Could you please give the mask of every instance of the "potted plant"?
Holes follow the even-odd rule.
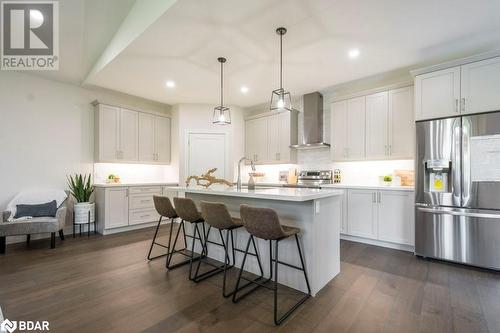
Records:
[[[81,175],[83,174],[76,174],[73,176],[69,175],[68,180],[68,185],[70,189],[70,192],[76,200],[74,207],[74,223],[77,224],[87,223],[91,223],[95,222],[95,203],[90,201],[91,194],[93,193],[94,189],[93,185],[91,183],[91,175],[89,174]],[[90,214],[90,222],[89,219],[89,212]]]

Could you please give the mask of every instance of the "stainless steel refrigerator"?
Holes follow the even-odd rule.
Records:
[[[500,270],[500,112],[417,122],[416,128],[417,140],[416,169],[415,242],[415,254],[422,256],[435,258],[477,266]]]

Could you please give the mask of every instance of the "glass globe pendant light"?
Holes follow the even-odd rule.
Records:
[[[283,87],[283,55],[282,48],[283,36],[287,31],[285,27],[280,27],[276,29],[276,33],[280,36],[280,88],[273,91],[271,99],[270,108],[271,111],[292,111],[291,98],[290,92],[286,91]]]
[[[223,78],[223,65],[226,61],[226,58],[222,57],[220,57],[217,59],[220,64],[221,78],[221,88],[220,105],[215,107],[214,109],[213,116],[213,124],[224,125],[231,124],[230,108],[224,106],[223,103],[223,92],[224,88],[223,83],[224,83]]]

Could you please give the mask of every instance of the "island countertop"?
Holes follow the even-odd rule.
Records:
[[[168,187],[168,190],[180,192],[192,193],[223,196],[244,197],[257,199],[261,199],[302,202],[313,200],[342,195],[343,191],[334,189],[321,189],[299,188],[261,188],[254,190],[243,189],[239,190],[235,188],[223,188],[219,187],[215,188],[183,187]]]

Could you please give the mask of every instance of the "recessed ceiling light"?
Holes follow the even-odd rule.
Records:
[[[170,80],[166,81],[166,86],[169,88],[174,88],[176,85],[174,81]]]
[[[360,53],[359,49],[356,48],[354,49],[349,50],[348,54],[349,58],[353,59],[357,58],[360,54]]]
[[[245,86],[241,86],[240,91],[242,91],[240,92],[244,94],[248,93],[249,89],[249,88]]]

